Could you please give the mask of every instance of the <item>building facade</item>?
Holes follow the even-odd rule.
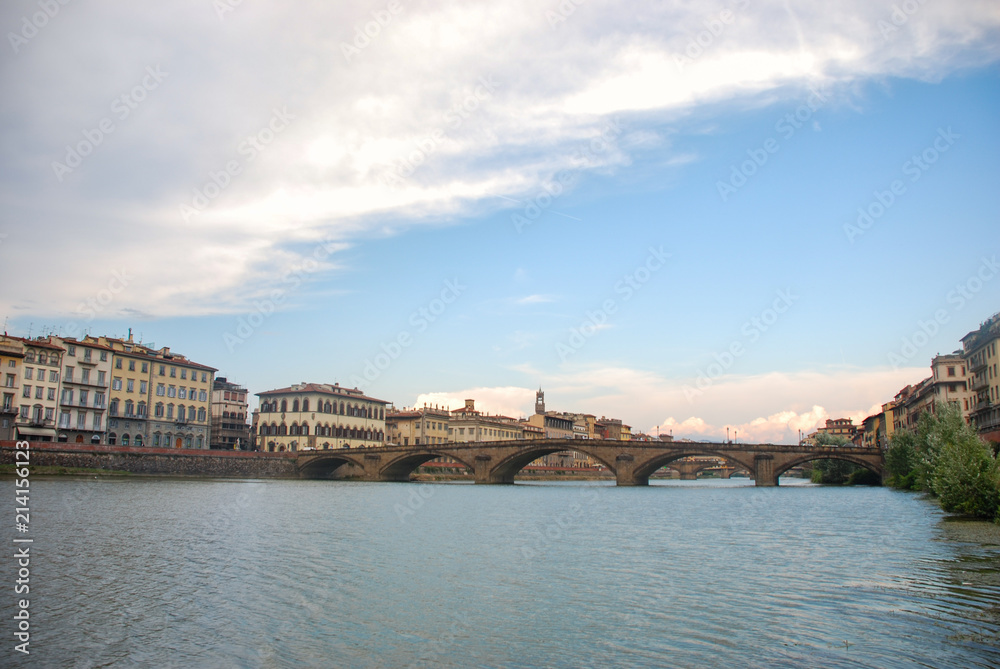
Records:
[[[19,411],[19,395],[24,355],[24,347],[23,342],[16,338],[4,336],[0,340],[0,440],[13,440],[15,436],[15,425]]]
[[[247,421],[249,408],[247,389],[237,384],[229,382],[226,377],[216,377],[213,382],[211,400],[210,449],[249,450],[253,447],[250,440],[250,429]]]
[[[70,338],[50,338],[50,342],[60,344],[65,351],[62,369],[62,386],[59,394],[58,441],[80,443],[103,443],[106,439],[106,420],[112,365],[112,352],[110,348],[94,342],[80,341]]]
[[[388,443],[402,445],[425,445],[449,443],[452,439],[450,425],[451,412],[446,409],[426,405],[422,408],[406,409],[399,411],[388,411],[386,415],[386,430]]]
[[[382,445],[385,440],[385,410],[389,402],[367,396],[357,388],[350,389],[334,384],[301,383],[289,387],[258,393],[260,400],[257,421],[257,448],[267,451],[291,451],[317,449],[362,448]]]
[[[970,420],[982,437],[994,443],[1000,443],[1000,357],[998,343],[1000,339],[1000,312],[981,324],[980,328],[969,333],[961,339],[963,347],[962,354],[967,366],[969,378]]]
[[[522,438],[522,430],[520,424],[516,419],[500,415],[492,415],[478,411],[475,407],[475,399],[466,399],[464,406],[451,412],[449,423],[451,441],[461,443],[492,441],[518,440]]]
[[[56,423],[64,348],[43,339],[20,339],[24,347],[18,414],[14,425],[15,439],[23,439],[36,441],[57,441]],[[18,338],[5,338],[9,340]]]

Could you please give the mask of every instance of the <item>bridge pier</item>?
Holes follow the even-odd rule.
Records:
[[[761,454],[754,457],[754,471],[755,485],[761,487],[773,487],[778,485],[777,477],[774,474],[774,456],[770,454]]]
[[[649,475],[642,476],[637,474],[635,470],[635,459],[633,455],[629,454],[618,454],[615,460],[615,464],[616,482],[617,486],[648,486],[649,482]]]

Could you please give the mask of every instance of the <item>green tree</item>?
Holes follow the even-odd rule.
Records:
[[[898,431],[891,436],[886,456],[886,468],[889,474],[888,482],[891,486],[904,489],[913,489],[916,485],[916,476],[915,469],[919,461],[919,455],[917,449],[917,437],[911,431]]]

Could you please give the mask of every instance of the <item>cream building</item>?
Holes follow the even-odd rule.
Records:
[[[452,411],[449,423],[450,441],[459,443],[518,440],[523,438],[520,423],[515,419],[500,415],[492,415],[478,411],[475,407],[475,399],[466,399],[463,407]]]
[[[81,341],[71,338],[59,338],[51,337],[49,342],[61,345],[64,349],[62,372],[62,386],[59,396],[58,441],[80,443],[103,443],[106,438],[106,420],[112,365],[112,351],[109,347],[93,342]]]
[[[313,449],[362,448],[384,445],[386,422],[385,409],[389,402],[366,396],[361,390],[344,388],[336,384],[301,383],[289,387],[258,393],[260,404],[257,419],[257,448],[266,451],[277,451]]]
[[[19,404],[18,400],[24,355],[24,343],[19,339],[6,336],[0,337],[0,440],[13,440],[15,436],[14,429],[19,411]]]
[[[15,438],[37,441],[57,441],[56,418],[58,407],[63,354],[63,348],[44,339],[35,340],[5,337],[6,341],[20,340],[24,347],[24,355],[20,383],[20,395],[16,398],[19,404],[18,414],[15,421]]]
[[[1000,313],[996,313],[979,327],[962,338],[963,349],[962,353],[967,365],[969,380],[970,418],[982,437],[994,443],[1000,442],[1000,354],[998,354],[998,340],[1000,340]]]

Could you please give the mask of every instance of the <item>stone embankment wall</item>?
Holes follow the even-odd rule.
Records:
[[[44,442],[30,442],[30,466],[51,466],[126,471],[134,474],[245,478],[298,478],[294,453],[273,453],[187,449],[152,448]],[[15,441],[0,441],[0,464],[15,464]]]

